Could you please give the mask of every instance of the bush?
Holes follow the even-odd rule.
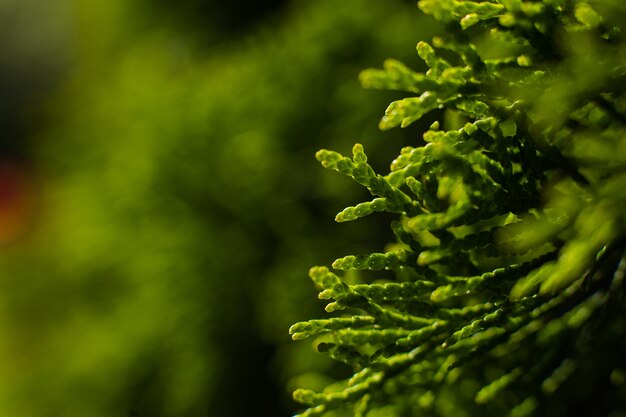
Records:
[[[352,158],[324,149],[316,154],[323,166],[349,177],[366,188],[375,198],[344,210],[335,217],[338,222],[355,220],[376,212],[393,213],[392,229],[396,241],[377,253],[345,256],[333,262],[333,269],[347,272],[342,276],[325,267],[311,268],[310,275],[333,317],[297,323],[289,330],[295,340],[315,336],[317,350],[350,367],[352,375],[321,389],[316,382],[294,392],[294,398],[309,408],[300,415],[419,416],[623,415],[626,405],[625,369],[626,325],[624,294],[626,234],[625,84],[626,67],[623,25],[626,9],[615,1],[517,0],[482,1],[421,0],[418,7],[445,25],[446,35],[417,44],[417,52],[430,69],[419,73],[398,61],[386,60],[383,70],[366,70],[360,75],[364,87],[402,90],[412,94],[389,105],[380,123],[380,128],[406,127],[442,107],[446,113],[423,134],[424,143],[403,148],[387,175],[379,175],[369,164],[362,145],[354,145]]]

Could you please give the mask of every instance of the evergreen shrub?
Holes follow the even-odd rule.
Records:
[[[373,199],[347,208],[336,216],[338,222],[353,221],[379,211],[393,214],[391,228],[397,240],[380,252],[339,257],[330,268],[319,266],[309,270],[331,317],[296,323],[290,330],[293,340],[315,337],[315,349],[348,367],[348,377],[316,390],[304,387],[294,391],[294,399],[308,407],[300,416],[513,416],[624,415],[626,406],[624,273],[626,269],[626,99],[626,49],[624,29],[626,6],[615,0],[495,0],[489,1],[421,0],[418,7],[445,26],[445,35],[417,44],[417,53],[429,68],[424,74],[390,58],[381,69],[364,70],[359,78],[365,88],[403,90],[408,96],[390,104],[379,124],[383,130],[407,126],[443,108],[441,115],[414,145],[403,148],[385,176],[374,171],[360,143],[354,146],[351,158],[325,149],[315,155],[322,165],[352,179],[372,193]]]

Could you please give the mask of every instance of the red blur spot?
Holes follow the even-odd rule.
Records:
[[[23,236],[31,222],[33,213],[35,192],[32,179],[26,168],[12,162],[6,161],[0,161],[0,244],[6,244],[11,243]]]

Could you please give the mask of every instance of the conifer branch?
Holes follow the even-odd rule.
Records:
[[[359,76],[364,87],[405,91],[410,95],[389,105],[380,122],[381,129],[408,126],[441,107],[459,114],[467,122],[461,129],[442,131],[438,120],[422,136],[427,145],[403,148],[385,176],[373,172],[362,145],[355,145],[352,159],[324,149],[316,155],[323,166],[347,176],[368,189],[375,198],[339,212],[336,221],[355,220],[379,211],[396,214],[391,227],[399,245],[390,252],[345,256],[334,261],[333,268],[342,271],[391,270],[397,280],[350,284],[326,267],[315,267],[310,274],[330,312],[341,310],[344,316],[298,323],[290,329],[293,338],[318,337],[317,350],[354,367],[355,375],[319,393],[298,389],[293,398],[310,408],[300,416],[332,415],[333,410],[346,410],[348,415],[449,416],[459,412],[517,416],[538,414],[578,373],[585,356],[571,346],[586,331],[599,338],[622,337],[603,321],[602,312],[618,304],[623,312],[624,261],[619,259],[626,247],[626,125],[626,99],[622,81],[626,76],[624,37],[608,22],[626,14],[615,2],[499,0],[483,1],[421,0],[420,9],[445,24],[447,35],[417,44],[417,53],[430,69],[422,74],[395,60],[386,60],[382,69],[367,69]],[[586,42],[599,61],[593,69],[573,46],[574,39]],[[483,58],[485,46],[479,46],[480,33],[503,51],[499,57]],[[472,389],[461,389],[456,382],[461,378],[471,382]]]

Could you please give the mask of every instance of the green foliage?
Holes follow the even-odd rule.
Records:
[[[413,94],[390,104],[379,126],[383,129],[406,127],[440,108],[446,113],[423,134],[424,146],[404,147],[386,175],[377,174],[368,163],[362,145],[354,145],[352,159],[324,149],[316,154],[323,166],[347,176],[368,189],[375,198],[340,212],[336,221],[350,221],[381,211],[395,214],[391,227],[398,240],[383,253],[347,256],[334,261],[333,268],[346,271],[387,270],[392,274],[352,272],[342,277],[323,267],[312,268],[310,275],[335,318],[297,323],[289,330],[295,340],[317,335],[317,350],[351,366],[354,375],[319,392],[302,388],[293,397],[309,408],[300,416],[511,415],[572,415],[574,411],[604,416],[626,406],[626,390],[610,376],[623,371],[624,359],[612,351],[623,349],[626,331],[623,296],[626,261],[626,139],[626,45],[622,28],[626,10],[619,2],[550,0],[538,1],[506,0],[489,1],[421,0],[418,7],[445,25],[446,35],[417,45],[417,52],[429,69],[422,74],[395,60],[386,61],[382,70],[370,69],[361,73],[361,82],[366,88],[395,89]],[[602,390],[587,389],[592,382],[602,385]]]

